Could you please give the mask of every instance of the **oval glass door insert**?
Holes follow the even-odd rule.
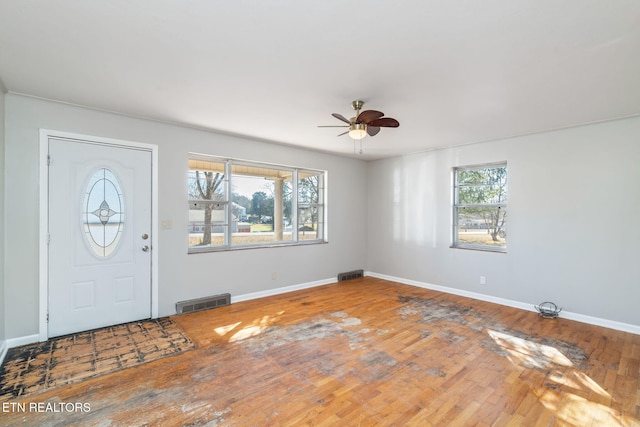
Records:
[[[83,222],[84,234],[91,249],[96,256],[102,258],[109,257],[117,248],[120,241],[124,227],[124,201],[120,182],[112,171],[106,168],[100,168],[91,177],[85,191],[83,207]]]

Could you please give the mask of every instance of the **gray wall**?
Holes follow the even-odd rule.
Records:
[[[363,267],[372,272],[532,304],[551,299],[564,307],[567,311],[640,326],[640,282],[634,268],[640,258],[640,225],[636,219],[640,206],[640,117],[364,163],[353,159],[118,115],[10,94],[4,96],[4,136],[4,156],[0,203],[0,236],[4,242],[0,262],[0,340],[38,334],[38,149],[40,128],[157,144],[159,148],[159,219],[173,221],[172,230],[160,230],[156,243],[159,251],[159,285],[160,315],[173,314],[175,301],[226,292],[235,296],[335,277],[335,273]],[[186,255],[186,164],[189,151],[329,170],[329,244]],[[507,254],[450,249],[451,167],[507,160],[509,169],[509,237]],[[479,285],[479,275],[487,276],[487,285]],[[271,272],[277,272],[277,280],[271,280]]]
[[[2,85],[0,82],[0,350],[5,337],[5,301],[4,297],[5,291],[5,270],[4,265],[5,243],[6,245],[4,232],[5,226],[4,218],[5,182],[5,163],[4,159],[5,155],[5,94],[4,94]]]
[[[160,231],[155,246],[159,251],[159,315],[174,314],[176,301],[227,292],[235,296],[332,278],[339,272],[365,267],[366,222],[361,215],[353,215],[357,208],[366,206],[366,162],[279,145],[139,119],[16,95],[9,93],[6,97],[6,218],[5,243],[10,250],[5,253],[5,319],[16,319],[6,324],[7,339],[38,334],[38,153],[40,128],[155,144],[159,145],[159,220],[171,220],[174,228]],[[329,244],[259,249],[187,255],[187,198],[186,191],[188,152],[195,152],[318,169],[328,170],[328,220]],[[277,272],[277,280],[272,280],[271,272]]]
[[[640,326],[640,280],[637,269],[640,258],[640,117],[614,121],[371,162],[368,166],[368,191],[369,221],[367,269],[375,273],[532,304],[553,300],[570,312]],[[451,167],[489,163],[507,160],[509,177],[508,226],[508,252],[504,254],[450,248],[451,237]],[[480,275],[486,276],[487,285],[479,285]]]

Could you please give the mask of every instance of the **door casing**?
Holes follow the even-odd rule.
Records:
[[[39,169],[40,173],[39,186],[39,310],[39,341],[45,341],[49,338],[48,333],[48,322],[49,260],[48,247],[49,237],[48,222],[49,214],[48,207],[49,203],[48,144],[49,138],[56,138],[79,141],[123,148],[133,148],[145,150],[151,152],[151,182],[152,186],[151,203],[151,235],[155,237],[151,253],[151,315],[153,319],[158,317],[158,204],[158,145],[64,132],[44,129],[40,129],[40,162]]]

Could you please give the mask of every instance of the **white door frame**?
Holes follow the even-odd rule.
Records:
[[[152,162],[152,174],[151,181],[152,185],[151,202],[151,235],[153,235],[151,257],[151,318],[158,318],[158,166],[158,146],[153,144],[141,143],[44,129],[40,129],[39,166],[40,177],[39,182],[39,341],[46,341],[48,337],[48,307],[49,261],[48,246],[49,236],[48,223],[49,211],[48,207],[49,201],[48,144],[50,138],[58,138],[117,147],[141,149],[151,152]]]

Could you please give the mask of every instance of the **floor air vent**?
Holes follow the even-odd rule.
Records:
[[[176,303],[176,310],[177,314],[189,313],[208,309],[228,305],[230,305],[230,293],[201,298],[179,302]]]
[[[364,275],[364,271],[362,270],[354,270],[354,271],[339,273],[338,276],[338,282],[340,282],[354,279],[358,278],[362,278]]]

